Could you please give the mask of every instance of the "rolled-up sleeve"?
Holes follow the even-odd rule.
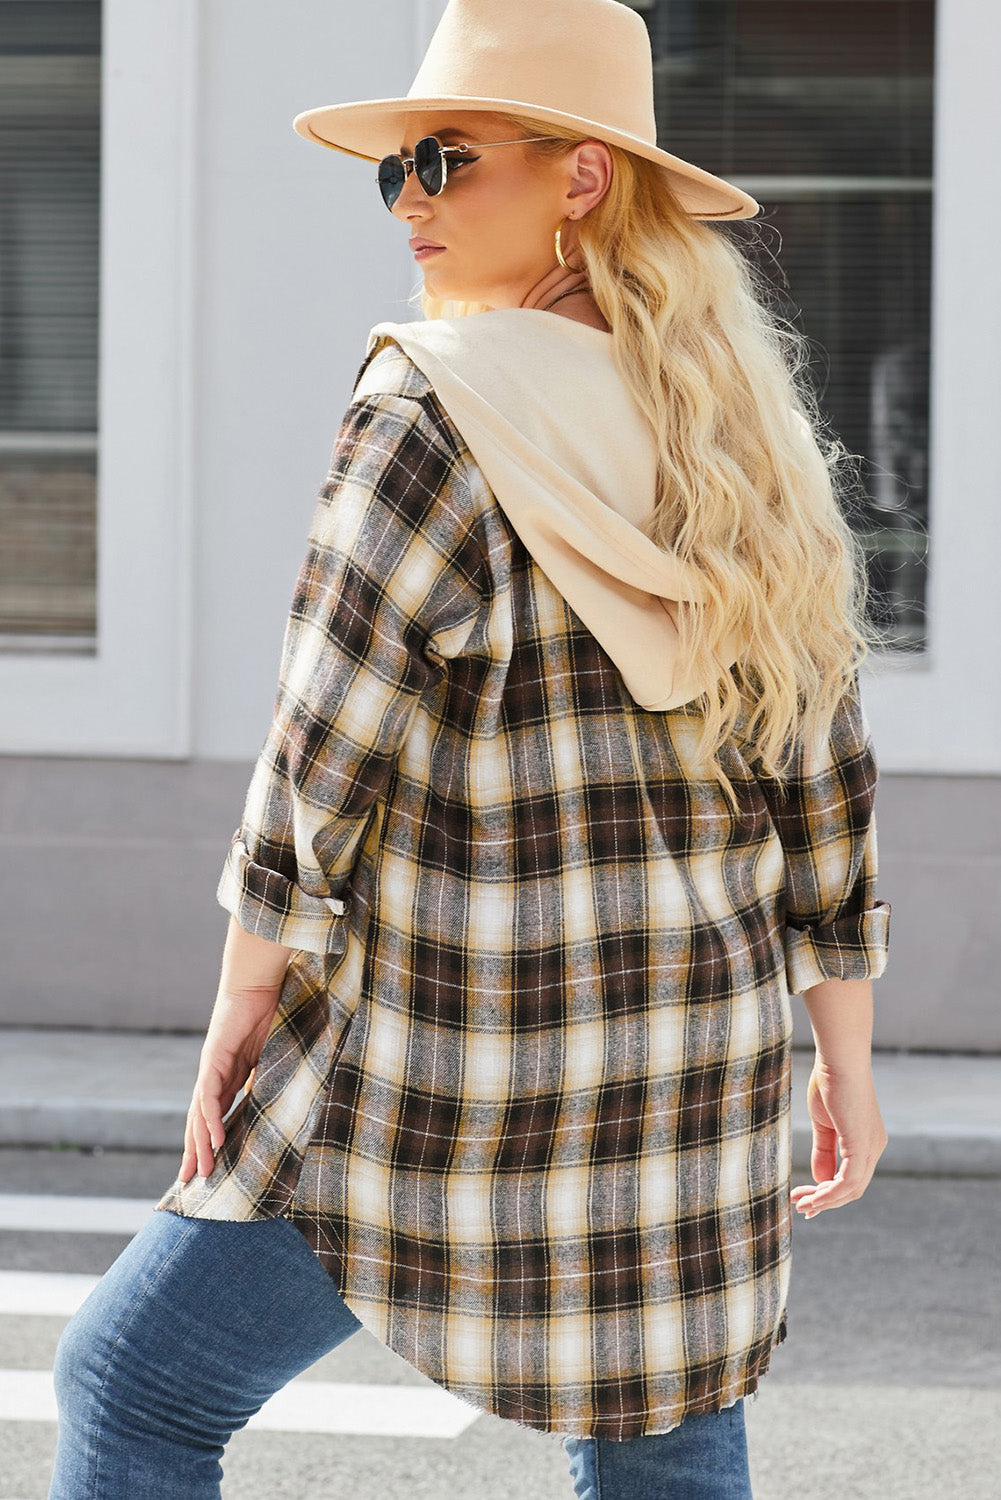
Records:
[[[273,719],[252,773],[240,826],[234,834],[217,889],[217,900],[247,930],[288,947],[319,953],[341,953],[346,946],[347,887],[356,852],[387,783],[422,695],[437,684],[471,630],[481,607],[483,557],[468,510],[469,486],[461,450],[423,399],[381,392],[352,401],[341,424],[326,481],[320,492],[285,631]]]
[[[889,946],[890,903],[877,898],[877,825],[874,805],[879,773],[857,672],[851,689],[839,703],[825,747],[799,747],[783,796],[771,778],[759,778],[785,857],[785,917],[784,942],[788,990],[797,995],[829,978],[854,979],[879,977],[885,970]]]

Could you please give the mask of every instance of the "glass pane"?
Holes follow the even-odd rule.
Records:
[[[93,635],[95,615],[96,542],[96,454],[6,454],[0,468],[0,599],[3,609],[3,631],[9,636]]]
[[[93,0],[32,0],[28,3],[0,2],[0,647],[19,649],[44,637],[51,648],[92,646],[96,631],[96,464],[100,155],[100,77],[101,5]]]
[[[865,540],[874,592],[873,609],[901,652],[926,650],[929,392],[935,0],[656,0],[636,7],[645,17],[653,45],[659,145],[739,185],[759,199],[765,212],[755,224],[732,223],[726,232],[744,237],[748,254],[773,283],[778,311],[811,339],[813,377],[825,415],[847,448],[858,455],[868,502],[848,518]]]

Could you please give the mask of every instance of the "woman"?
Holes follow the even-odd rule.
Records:
[[[738,247],[705,219],[753,216],[753,198],[655,146],[651,53],[642,18],[613,0],[451,0],[408,97],[311,109],[294,122],[305,137],[377,161],[384,202],[420,245],[425,322],[374,327],[318,503],[290,613],[275,711],[218,888],[231,921],[175,1183],[63,1333],[56,1365],[61,1430],[51,1497],[217,1496],[224,1443],[280,1387],[363,1324],[424,1373],[477,1407],[563,1437],[578,1497],[749,1497],[743,1406],[785,1335],[792,1203],[807,1219],[860,1197],[887,1142],[870,1067],[872,984],[886,964],[890,907],[876,898],[875,765],[857,674],[868,647],[862,557],[837,503],[837,446],[824,458],[796,337],[778,329]],[[815,1135],[812,1184],[789,1189],[790,993],[804,993],[818,1049],[808,1094]]]

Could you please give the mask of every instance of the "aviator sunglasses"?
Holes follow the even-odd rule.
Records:
[[[461,166],[465,161],[476,161],[475,155],[468,155],[471,149],[478,152],[487,146],[522,143],[530,141],[553,139],[558,137],[534,137],[491,143],[477,143],[473,149],[468,143],[445,147],[433,134],[417,140],[412,157],[403,157],[398,154],[387,155],[379,162],[377,179],[385,205],[391,210],[398,198],[410,171],[414,170],[421,186],[427,195],[434,196],[442,192],[448,177],[448,157],[456,154],[460,159],[453,166]]]

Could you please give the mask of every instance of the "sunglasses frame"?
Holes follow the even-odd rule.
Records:
[[[403,190],[410,173],[416,171],[414,163],[418,147],[426,140],[432,140],[436,143],[440,155],[442,174],[441,186],[434,192],[429,191],[418,173],[418,181],[423,192],[428,196],[438,196],[444,190],[448,176],[448,153],[464,155],[471,151],[476,152],[489,146],[525,143],[532,141],[560,139],[554,136],[531,137],[499,142],[481,142],[471,145],[465,142],[455,145],[445,145],[433,133],[422,137],[415,145],[414,154],[405,158],[398,153],[391,153],[380,160],[376,178],[386,207],[391,211]],[[383,190],[380,173],[385,162],[396,162],[402,165],[404,177],[393,203],[387,202]]]

